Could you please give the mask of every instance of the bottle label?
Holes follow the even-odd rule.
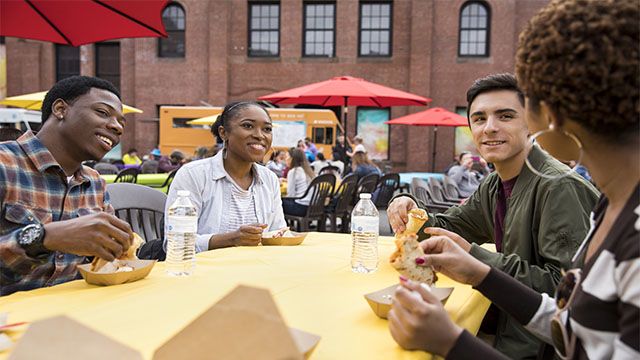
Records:
[[[378,233],[379,229],[379,222],[378,217],[368,216],[354,216],[351,220],[351,231],[364,232],[371,232]]]
[[[197,217],[193,216],[179,216],[173,215],[175,216],[168,216],[168,220],[167,231],[175,232],[192,233],[197,233]]]

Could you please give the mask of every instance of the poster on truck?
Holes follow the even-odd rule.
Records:
[[[298,141],[305,138],[307,133],[305,121],[274,121],[272,143],[272,147],[284,147],[288,148],[296,146]]]

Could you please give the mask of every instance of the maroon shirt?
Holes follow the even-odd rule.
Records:
[[[504,220],[506,215],[507,207],[507,201],[510,197],[513,189],[518,178],[516,177],[506,181],[501,181],[499,186],[496,206],[496,210],[494,218],[494,226],[495,240],[496,250],[501,253],[502,247],[502,243],[504,232]]]

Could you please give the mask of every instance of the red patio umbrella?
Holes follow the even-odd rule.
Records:
[[[393,125],[431,126],[434,126],[434,136],[432,158],[432,172],[435,172],[435,157],[436,153],[437,131],[438,126],[452,126],[456,127],[461,126],[467,126],[468,124],[467,118],[456,113],[451,112],[443,108],[438,107],[401,117],[385,122],[386,124]]]
[[[259,97],[259,99],[269,101],[275,104],[308,104],[324,106],[343,106],[343,125],[346,134],[346,106],[355,106],[385,107],[396,106],[427,106],[431,99],[370,82],[363,79],[349,76],[332,77],[332,79],[295,88]]]
[[[167,37],[162,21],[161,14],[168,0],[0,0],[0,36],[5,36],[47,41],[75,46],[112,39],[140,37]]]

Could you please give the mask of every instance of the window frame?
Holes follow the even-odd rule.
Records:
[[[79,47],[74,47],[70,45],[58,44],[54,44],[55,51],[55,70],[56,82],[68,77],[81,74],[81,59],[80,61],[81,56]],[[64,73],[65,77],[61,77],[62,73],[59,68],[60,66],[60,55],[61,49],[66,49],[69,48],[73,48],[77,50],[78,54],[78,69],[77,73],[69,74],[71,73]]]
[[[161,19],[163,13],[170,7],[177,7],[182,11],[184,19],[184,28],[180,30],[167,30],[165,25],[165,27],[168,37],[166,38],[158,37],[157,48],[157,57],[165,59],[179,59],[186,58],[186,32],[187,14],[185,8],[179,3],[174,1],[167,4],[161,13]],[[171,34],[171,33],[182,32],[183,36],[183,43],[184,51],[181,55],[177,53],[173,53],[174,55],[170,55],[168,56],[162,52],[162,42],[167,41]]]
[[[122,64],[121,53],[121,46],[120,42],[101,42],[97,43],[94,43],[94,63],[95,76],[106,80],[110,82],[120,91],[121,89],[122,75],[121,68]],[[117,66],[118,71],[117,75],[118,79],[118,83],[114,83],[113,81],[108,78],[100,77],[103,75],[114,76],[114,74],[108,74],[100,73],[99,68],[101,64],[100,60],[100,54],[101,50],[106,48],[117,48],[118,56],[118,68]]]
[[[336,45],[337,7],[337,1],[304,1],[303,4],[302,31],[302,57],[309,58],[336,58]],[[333,5],[333,22],[331,30],[333,34],[332,43],[332,52],[330,55],[306,54],[306,31],[330,31],[326,29],[307,29],[306,25],[307,15],[307,5]]]
[[[358,17],[358,41],[357,45],[358,51],[358,57],[367,58],[391,58],[393,55],[393,1],[389,0],[368,0],[359,2]],[[375,4],[387,4],[390,6],[389,17],[389,53],[386,55],[363,55],[362,52],[362,23],[363,15],[362,17],[363,9],[363,5],[373,5]],[[366,29],[369,30],[384,30],[381,28],[379,29]]]
[[[247,11],[247,57],[254,58],[276,58],[280,57],[281,37],[282,18],[281,15],[282,11],[282,7],[280,1],[249,1]],[[251,39],[252,31],[274,31],[271,29],[257,29],[259,30],[252,29],[252,7],[255,5],[278,5],[278,18],[277,37],[278,41],[277,46],[277,54],[252,54],[251,44],[252,45]]]
[[[462,5],[459,12],[458,39],[458,49],[457,53],[458,57],[469,58],[485,58],[490,57],[491,31],[491,8],[487,2],[475,0],[471,0],[464,3]],[[469,31],[469,30],[476,31],[483,30],[486,32],[485,45],[485,50],[484,54],[461,54],[462,42],[462,30]],[[484,8],[487,13],[487,20],[485,28],[474,28],[468,27],[464,29],[462,27],[462,14],[465,8],[474,4],[478,5]]]

